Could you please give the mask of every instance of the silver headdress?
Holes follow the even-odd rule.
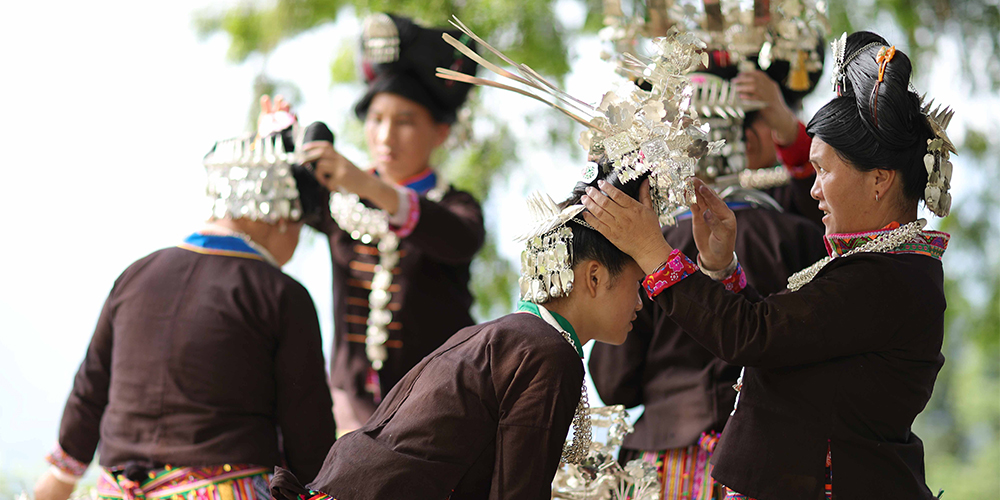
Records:
[[[735,62],[756,54],[760,68],[767,70],[774,60],[788,61],[790,69],[784,86],[795,91],[807,90],[810,86],[808,73],[822,70],[822,60],[816,44],[830,31],[825,0],[756,0],[750,4],[733,0],[711,1],[677,0],[646,1],[646,12],[637,12],[630,16],[625,14],[620,0],[604,0],[606,28],[601,33],[603,39],[613,42],[617,53],[633,52],[644,36],[649,38],[662,36],[675,26],[682,30],[696,35],[706,43],[708,49],[728,53]]]
[[[286,151],[281,135],[274,136],[256,139],[240,138],[219,141],[203,161],[208,177],[206,193],[211,203],[211,217],[216,219],[229,218],[236,219],[247,218],[273,224],[283,219],[298,221],[302,216],[302,207],[299,193],[291,166],[298,163],[296,154]]]
[[[721,150],[725,141],[710,141],[710,125],[698,121],[698,111],[691,105],[696,91],[684,74],[704,62],[705,55],[698,51],[705,46],[695,37],[674,32],[656,41],[657,55],[650,59],[628,58],[628,69],[652,85],[648,91],[628,82],[605,94],[599,105],[593,106],[564,92],[525,65],[516,63],[481,39],[456,18],[451,22],[470,37],[515,69],[516,74],[491,63],[446,33],[442,37],[450,44],[484,67],[525,87],[519,88],[442,68],[436,70],[439,77],[469,83],[495,87],[515,92],[550,105],[587,127],[580,137],[580,144],[592,154],[602,154],[612,166],[610,175],[625,183],[648,174],[653,201],[663,224],[674,224],[673,212],[687,205],[694,196],[693,188],[686,182],[694,175],[698,159]],[[573,287],[571,263],[572,232],[565,224],[571,220],[582,211],[582,205],[560,210],[548,196],[536,195],[529,199],[529,208],[535,219],[534,227],[518,238],[528,244],[522,257],[521,298],[538,303],[569,294]],[[583,181],[592,182],[598,169],[590,165],[584,169]],[[726,110],[725,102],[718,102],[721,111],[739,113],[734,109]]]
[[[746,169],[745,144],[743,138],[743,124],[747,112],[759,110],[765,106],[763,102],[742,100],[732,86],[732,82],[712,74],[702,73],[694,73],[688,76],[695,91],[690,105],[701,121],[710,125],[710,138],[712,142],[725,141],[724,145],[720,150],[706,155],[699,160],[699,170],[706,181],[713,182],[720,177],[737,174]]]

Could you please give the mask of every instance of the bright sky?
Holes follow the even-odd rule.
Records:
[[[204,221],[204,179],[200,159],[214,141],[243,131],[251,96],[251,82],[262,64],[258,58],[236,66],[224,60],[229,41],[221,35],[199,42],[192,28],[192,15],[206,4],[200,0],[151,3],[104,0],[97,2],[9,2],[0,21],[0,94],[8,100],[0,132],[3,147],[0,203],[8,218],[0,256],[7,264],[0,273],[0,475],[30,477],[44,468],[41,459],[55,441],[62,408],[102,304],[116,277],[133,261],[157,249],[176,244]],[[498,222],[502,253],[513,258],[521,250],[511,241],[525,212],[519,200],[525,190],[542,188],[554,195],[568,192],[577,175],[564,152],[548,147],[537,123],[529,125],[522,117],[538,113],[542,107],[515,95],[491,94],[489,100],[525,139],[519,145],[523,169],[496,188],[503,193],[487,205],[489,216]],[[354,43],[359,28],[347,16],[336,26],[327,26],[282,45],[268,61],[269,75],[298,84],[304,101],[296,108],[302,121],[325,120],[338,131],[361,86],[330,87],[329,64],[344,39]],[[317,303],[326,346],[330,346],[331,307],[329,255],[325,241],[306,237],[286,271],[304,283]],[[599,43],[591,37],[573,45],[574,71],[566,80],[569,92],[595,103],[613,79],[607,65],[598,59]],[[566,2],[561,17],[570,25],[582,21],[582,10]],[[958,128],[965,116],[983,120],[983,113],[960,114],[963,108],[973,111],[974,103],[953,103],[959,109]],[[364,165],[365,153],[349,148],[344,154]],[[828,98],[821,90],[809,104],[812,111]],[[961,192],[961,169],[956,167],[956,184]],[[995,98],[986,103],[996,111]],[[930,90],[947,88],[947,81]]]

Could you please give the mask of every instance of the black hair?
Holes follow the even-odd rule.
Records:
[[[607,268],[613,282],[624,270],[627,265],[635,260],[630,256],[611,243],[606,237],[599,232],[574,222],[567,223],[573,234],[572,246],[573,254],[571,266],[575,268],[578,263],[588,260],[595,260]],[[598,181],[603,179],[633,198],[639,200],[639,189],[642,182],[649,174],[644,174],[639,178],[623,184],[611,171],[611,165],[604,157],[597,162],[599,166],[599,173],[598,178],[589,183],[578,182],[571,193],[570,197],[558,205],[562,208],[581,203],[581,198],[586,192],[587,187],[598,189]],[[582,220],[582,214],[576,217]]]
[[[920,98],[909,89],[911,62],[905,54],[897,50],[891,60],[885,65],[883,82],[878,83],[880,65],[876,58],[881,48],[890,46],[877,34],[861,31],[849,35],[846,40],[845,58],[851,58],[843,69],[845,77],[840,95],[822,107],[809,122],[806,133],[830,145],[844,161],[860,171],[883,169],[898,171],[901,175],[904,195],[907,200],[916,202],[923,198],[928,175],[921,159],[926,153],[927,140],[933,137],[933,133],[921,110]]]

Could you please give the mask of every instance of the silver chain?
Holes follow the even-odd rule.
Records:
[[[590,414],[588,394],[586,383],[585,381],[582,387],[580,400],[576,408],[572,425],[574,430],[572,444],[564,446],[561,459],[564,463],[573,464],[580,464],[586,459],[589,453],[592,441],[592,425]],[[566,341],[576,348],[575,343],[568,332],[563,331],[562,334]]]

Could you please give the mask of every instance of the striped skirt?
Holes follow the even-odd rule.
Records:
[[[666,500],[721,500],[723,497],[720,489],[711,476],[712,465],[708,462],[719,438],[717,433],[708,434],[703,434],[698,444],[683,448],[655,451],[623,450],[619,461],[624,463],[633,459],[639,459],[651,463],[656,468],[662,489],[661,494],[657,497]]]
[[[248,465],[226,465],[216,466],[190,467],[168,467],[149,471],[146,478],[140,481],[134,481],[126,477],[123,470],[103,468],[97,483],[97,497],[103,500],[270,500],[269,482],[272,474],[271,468]]]

